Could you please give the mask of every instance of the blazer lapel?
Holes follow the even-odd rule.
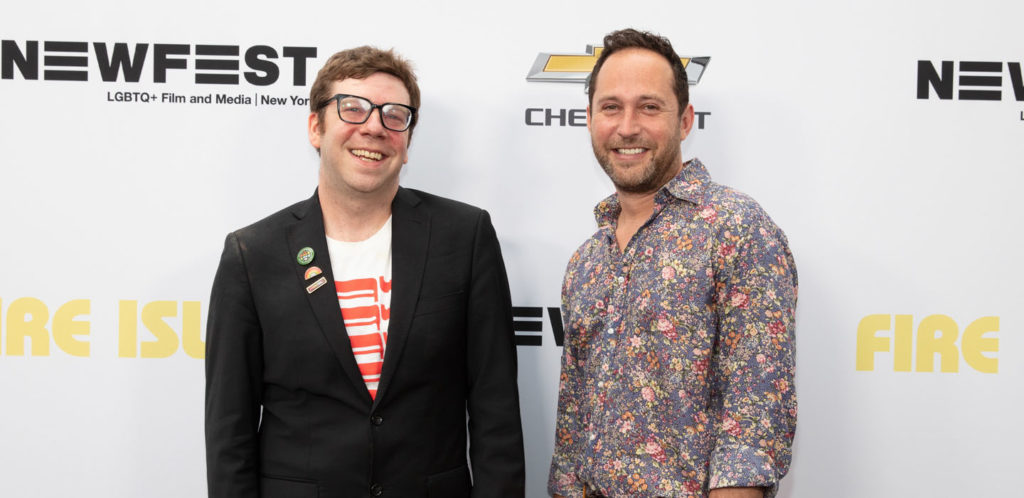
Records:
[[[430,229],[430,217],[424,210],[417,207],[421,200],[413,192],[400,187],[392,204],[392,281],[391,310],[385,354],[383,362],[381,379],[374,405],[377,406],[386,394],[389,385],[401,358],[419,296],[422,279],[426,263]]]
[[[299,204],[293,212],[298,220],[288,231],[288,256],[295,268],[295,273],[299,286],[297,290],[305,294],[327,342],[356,390],[362,394],[367,402],[372,401],[357,365],[345,327],[338,300],[327,246],[322,212],[317,191],[312,198],[305,202]],[[313,260],[307,265],[301,265],[297,259],[299,252],[306,247],[312,248],[314,252]],[[309,279],[305,279],[305,271],[314,266],[319,267],[322,273]],[[311,287],[321,276],[326,279],[326,283],[310,292]]]

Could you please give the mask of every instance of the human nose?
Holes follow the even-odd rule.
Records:
[[[639,133],[639,116],[636,110],[627,108],[621,113],[619,122],[616,130],[619,135],[625,137],[634,136]]]
[[[367,133],[375,135],[383,135],[386,130],[383,125],[383,118],[381,106],[372,107],[366,120],[361,127]],[[374,112],[378,113],[376,117],[374,117]]]

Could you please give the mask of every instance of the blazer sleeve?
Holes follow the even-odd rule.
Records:
[[[208,490],[210,498],[259,497],[259,447],[258,438],[262,385],[262,359],[261,331],[241,246],[236,234],[229,234],[226,240],[220,263],[213,283],[207,327],[205,367],[206,372],[205,427]]]
[[[467,406],[469,418],[470,458],[473,475],[472,497],[522,497],[525,493],[525,470],[522,429],[518,396],[516,351],[509,285],[498,241],[488,214],[482,211],[477,220],[473,251],[472,271],[467,315],[467,353],[468,393]]]

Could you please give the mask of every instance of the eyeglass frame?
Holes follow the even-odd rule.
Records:
[[[321,109],[329,105],[331,101],[336,101],[336,109],[339,119],[344,122],[350,124],[363,124],[367,122],[375,109],[378,110],[378,116],[383,127],[391,131],[400,132],[408,131],[416,120],[418,109],[408,105],[397,103],[391,103],[375,104],[369,99],[358,95],[338,93],[327,99],[320,104],[319,108]],[[341,116],[340,101],[349,97],[354,97],[365,101],[370,104],[370,108],[366,116],[362,121],[356,122],[347,120]],[[410,116],[405,128],[400,130],[393,129],[385,124],[383,113],[384,106],[398,106],[410,110]]]

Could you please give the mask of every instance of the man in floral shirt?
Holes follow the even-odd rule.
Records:
[[[566,333],[560,382],[555,445],[548,488],[557,497],[773,497],[791,461],[791,445],[795,429],[794,340],[797,275],[785,235],[752,198],[712,181],[700,160],[682,161],[680,143],[691,131],[695,114],[689,103],[685,69],[667,39],[629,29],[609,34],[591,76],[587,118],[595,155],[617,190],[594,208],[599,230],[578,249],[569,262],[562,290]]]

